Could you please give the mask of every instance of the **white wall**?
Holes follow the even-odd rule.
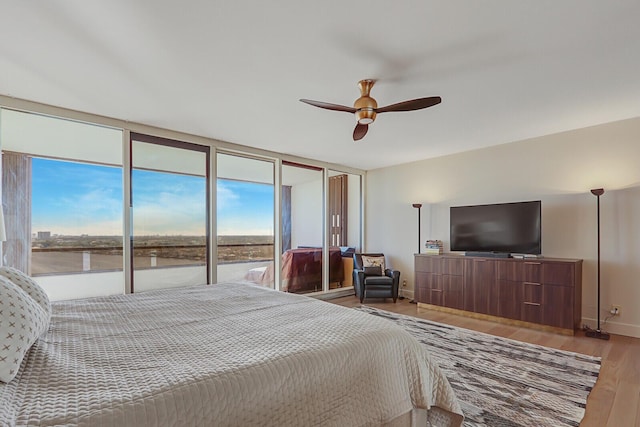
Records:
[[[584,259],[582,315],[585,322],[595,327],[597,291],[597,269],[596,197],[590,194],[590,188],[604,187],[605,193],[601,198],[601,320],[612,303],[622,305],[621,315],[608,321],[604,328],[608,332],[640,337],[640,118],[631,119],[429,160],[370,171],[367,176],[366,207],[366,251],[384,251],[392,267],[401,270],[401,279],[407,279],[407,296],[412,296],[413,282],[413,255],[417,250],[417,213],[411,203],[423,203],[421,243],[430,238],[444,240],[446,252],[449,248],[449,207],[454,205],[535,200],[542,199],[542,256]]]

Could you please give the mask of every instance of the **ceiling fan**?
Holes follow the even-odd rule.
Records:
[[[362,96],[356,100],[353,107],[346,106],[307,99],[300,99],[301,102],[318,107],[331,110],[354,113],[357,121],[353,134],[354,141],[362,139],[366,134],[368,130],[368,125],[374,122],[377,114],[387,112],[410,111],[424,109],[439,104],[442,99],[438,96],[421,98],[405,101],[379,108],[375,99],[370,96],[370,91],[376,80],[370,79],[360,80],[358,84]]]

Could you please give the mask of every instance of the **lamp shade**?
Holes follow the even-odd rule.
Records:
[[[6,232],[3,211],[0,206],[0,241],[6,241]]]

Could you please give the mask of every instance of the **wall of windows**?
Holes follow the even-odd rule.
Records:
[[[123,293],[125,289],[123,280],[122,149],[122,130],[6,109],[0,109],[0,145],[3,151],[2,174],[3,187],[2,196],[8,239],[2,244],[5,263],[35,276],[53,299],[61,299]],[[62,285],[56,284],[62,276],[73,275],[79,277],[91,273],[91,280],[71,280]]]
[[[350,253],[341,253],[344,249],[361,247],[361,174],[306,162],[283,160],[271,153],[215,150],[234,147],[230,144],[158,130],[172,138],[160,138],[133,130],[150,128],[59,110],[70,119],[0,107],[0,148],[2,152],[2,202],[8,238],[2,245],[4,264],[14,266],[34,276],[54,300],[132,292],[233,280],[244,280],[285,291],[305,293],[334,291],[350,287],[351,269],[346,263],[338,276],[334,265],[350,260]],[[289,252],[298,249],[314,253],[314,276],[300,287],[282,270]],[[214,171],[216,180],[209,182],[209,171]]]

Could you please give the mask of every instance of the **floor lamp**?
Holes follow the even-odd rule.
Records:
[[[600,319],[600,196],[604,193],[604,189],[601,188],[597,189],[592,189],[591,193],[597,197],[597,294],[597,329],[595,330],[588,328],[585,333],[587,337],[603,339],[604,340],[609,340],[610,336],[609,334],[601,330]]]
[[[411,206],[418,209],[418,252],[416,253],[420,254],[421,252],[421,214],[421,210],[422,204],[416,203],[415,203]]]
[[[418,238],[417,236],[418,242],[418,252],[416,253],[420,254],[421,252],[421,210],[422,204],[418,203],[416,203],[412,204],[413,207],[418,209]],[[412,303],[416,303],[415,298],[410,301]]]

